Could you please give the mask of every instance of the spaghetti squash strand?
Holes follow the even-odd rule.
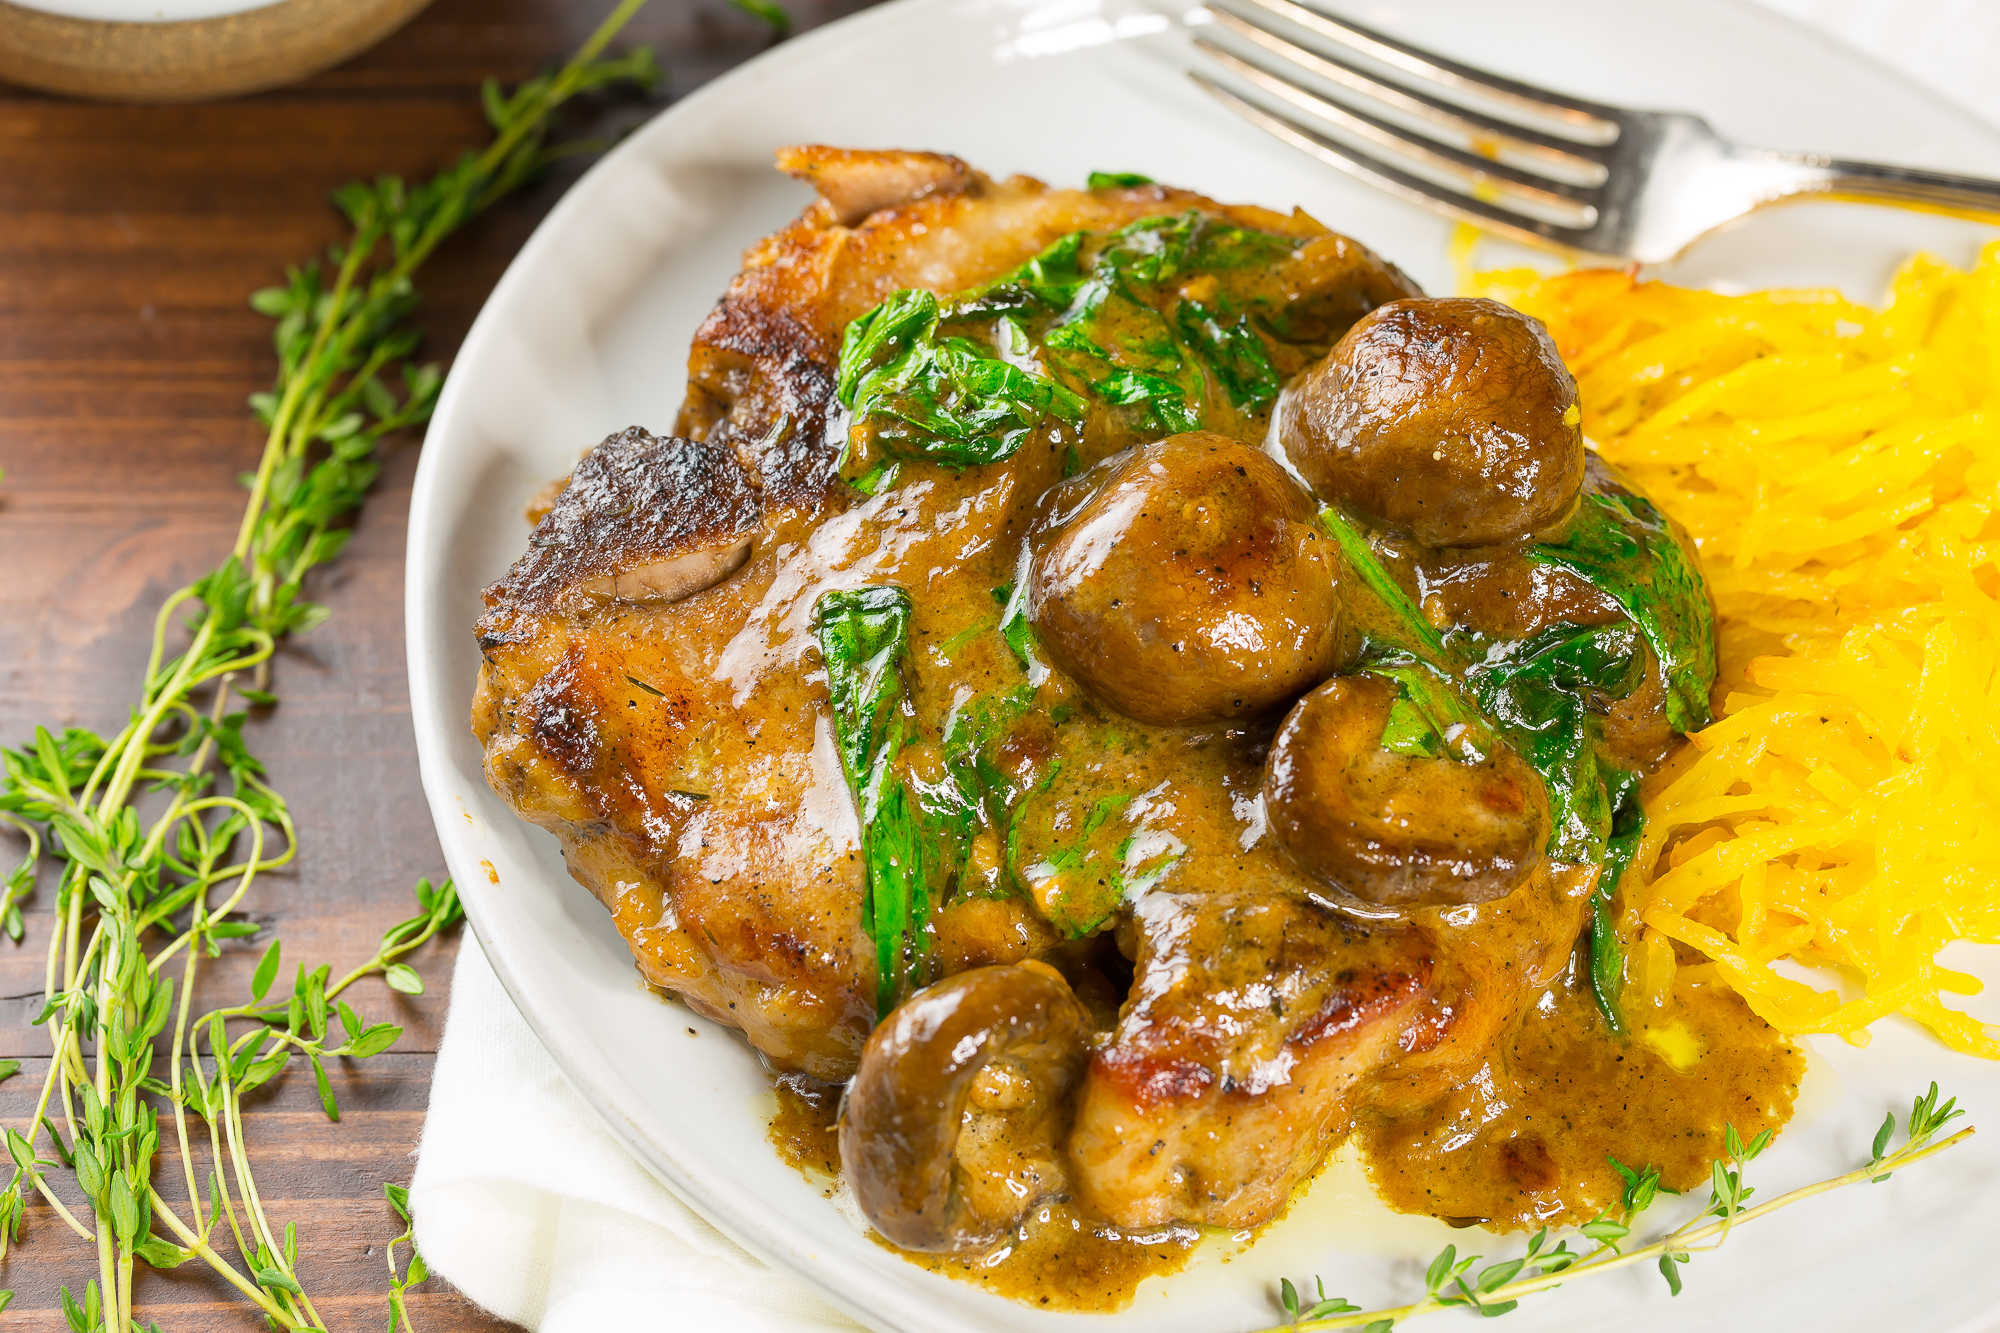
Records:
[[[1978,991],[1976,979],[1938,964],[1937,951],[1956,940],[2000,945],[2000,242],[1968,272],[1919,254],[1897,273],[1886,309],[1871,312],[1828,292],[1768,292],[1728,298],[1596,270],[1543,279],[1520,272],[1479,274],[1476,287],[1543,319],[1579,380],[1584,431],[1696,540],[1718,605],[1721,658],[1736,671],[1718,687],[1719,715],[1670,773],[1648,785],[1646,837],[1622,886],[1628,1010],[1665,1002],[1674,984],[1728,984],[1765,1020],[1790,1033],[1837,1032],[1862,1042],[1868,1023],[1900,1011],[1958,1050],[2000,1059],[2000,1031],[1945,1001]],[[1813,985],[1777,968],[1786,960],[1834,973]]]

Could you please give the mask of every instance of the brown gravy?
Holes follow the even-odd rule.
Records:
[[[1746,1142],[1764,1128],[1778,1129],[1789,1119],[1805,1066],[1803,1055],[1727,989],[1678,986],[1666,1005],[1632,1015],[1633,1035],[1622,1040],[1608,1034],[1586,987],[1567,976],[1551,987],[1471,1078],[1431,1106],[1404,1116],[1363,1118],[1356,1131],[1380,1197],[1397,1210],[1501,1230],[1578,1226],[1621,1199],[1622,1182],[1610,1158],[1636,1170],[1657,1166],[1663,1185],[1676,1190],[1699,1188],[1724,1150],[1725,1127],[1733,1124]]]
[[[1202,1233],[1195,1227],[1173,1225],[1129,1232],[1114,1228],[1074,1203],[1064,1202],[1039,1206],[1003,1245],[985,1254],[931,1254],[896,1251],[921,1267],[965,1281],[1026,1304],[1077,1312],[1113,1312],[1128,1307],[1143,1279],[1172,1274],[1185,1265]]]
[[[840,1175],[836,1127],[841,1087],[794,1075],[778,1075],[773,1080],[777,1109],[770,1122],[768,1135],[781,1160],[811,1180],[834,1179]]]
[[[1634,1033],[1623,1040],[1608,1034],[1586,987],[1565,975],[1528,1010],[1516,1030],[1462,1086],[1423,1110],[1395,1116],[1363,1114],[1354,1132],[1382,1201],[1397,1210],[1500,1231],[1578,1226],[1619,1201],[1622,1184],[1610,1158],[1638,1170],[1655,1165],[1670,1190],[1699,1189],[1723,1148],[1725,1126],[1733,1124],[1744,1139],[1788,1121],[1806,1065],[1802,1054],[1726,989],[1681,985],[1663,1006],[1632,1014]],[[920,1266],[1036,1306],[1082,1312],[1111,1312],[1129,1306],[1142,1280],[1184,1268],[1201,1233],[1189,1226],[1122,1233],[1070,1201],[1041,1206],[1003,1245],[983,1254],[898,1253]],[[819,1184],[838,1176],[837,1087],[781,1077],[769,1137],[783,1160]]]

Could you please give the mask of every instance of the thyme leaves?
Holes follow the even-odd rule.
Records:
[[[244,1138],[245,1097],[298,1062],[310,1066],[324,1113],[340,1117],[328,1064],[379,1056],[402,1035],[398,1024],[367,1020],[344,995],[360,979],[379,974],[391,990],[420,994],[424,983],[405,958],[463,917],[453,885],[417,884],[415,914],[387,930],[370,960],[334,981],[331,966],[297,967],[289,996],[272,1001],[282,950],[266,946],[245,1001],[197,1015],[191,1003],[204,963],[264,928],[238,915],[253,884],[297,855],[290,810],[250,749],[231,695],[270,708],[269,662],[280,640],[321,624],[328,612],[304,599],[306,576],[342,553],[345,517],[364,501],[383,440],[430,417],[443,376],[418,362],[414,275],[449,235],[556,159],[589,145],[549,142],[552,114],[574,95],[613,83],[650,82],[657,72],[648,51],[603,59],[604,48],[646,0],[621,0],[571,62],[506,94],[489,83],[484,100],[494,139],[422,183],[384,177],[343,187],[332,198],[352,226],[348,240],[250,299],[275,324],[276,379],[250,406],[268,434],[232,550],[217,568],[169,596],[156,616],[150,652],[125,725],[111,734],[38,728],[29,743],[0,753],[0,820],[27,838],[27,856],[0,884],[0,923],[17,941],[25,934],[20,909],[44,860],[55,861],[54,911],[38,1025],[47,1028],[52,1056],[26,1129],[5,1132],[11,1175],[0,1192],[0,1252],[20,1235],[27,1193],[40,1194],[58,1221],[94,1250],[96,1274],[60,1298],[72,1333],[134,1328],[134,1267],[202,1263],[279,1329],[325,1329],[301,1271],[297,1225],[278,1226],[258,1194]],[[51,1174],[68,1170],[88,1206],[73,1213],[50,1187]],[[393,1309],[407,1327],[401,1292],[423,1277],[415,1260],[394,1286]],[[186,1193],[178,1204],[161,1192],[177,1158]],[[208,1171],[195,1168],[204,1137]]]
[[[1446,1246],[1427,1267],[1423,1296],[1404,1307],[1369,1311],[1339,1297],[1327,1298],[1323,1283],[1316,1283],[1318,1302],[1306,1306],[1290,1279],[1282,1279],[1276,1301],[1288,1321],[1261,1333],[1315,1333],[1319,1330],[1359,1328],[1365,1333],[1386,1333],[1406,1320],[1454,1307],[1492,1318],[1513,1311],[1524,1298],[1572,1281],[1639,1264],[1654,1264],[1673,1297],[1683,1290],[1682,1270],[1697,1255],[1718,1250],[1737,1227],[1814,1196],[1861,1182],[1886,1180],[1890,1174],[1963,1143],[1975,1132],[1969,1126],[1943,1139],[1936,1137],[1949,1121],[1963,1114],[1952,1099],[1939,1104],[1936,1083],[1914,1101],[1902,1147],[1888,1151],[1896,1123],[1892,1112],[1874,1142],[1872,1158],[1861,1167],[1752,1206],[1746,1170],[1772,1140],[1768,1128],[1746,1142],[1732,1125],[1725,1128],[1723,1157],[1712,1163],[1708,1200],[1695,1215],[1646,1244],[1629,1245],[1638,1219],[1665,1191],[1656,1169],[1635,1170],[1612,1160],[1624,1184],[1620,1203],[1575,1229],[1590,1247],[1572,1251],[1567,1238],[1550,1247],[1547,1227],[1530,1239],[1525,1254],[1478,1268],[1482,1256],[1459,1257],[1455,1246]]]

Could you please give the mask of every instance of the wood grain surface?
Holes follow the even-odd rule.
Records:
[[[326,191],[348,179],[390,171],[417,178],[484,139],[476,89],[488,74],[512,83],[560,60],[609,8],[608,0],[441,0],[381,47],[296,87],[233,102],[168,108],[88,105],[0,87],[0,616],[0,739],[13,745],[39,725],[115,729],[133,697],[159,601],[226,555],[245,499],[235,476],[254,465],[263,438],[244,405],[274,374],[269,325],[244,299],[341,234]],[[282,649],[274,681],[283,703],[248,726],[250,742],[291,804],[303,844],[296,864],[256,885],[248,909],[282,936],[287,962],[331,962],[336,975],[368,957],[382,929],[410,912],[410,884],[445,870],[419,785],[405,679],[401,591],[407,507],[419,440],[398,441],[344,555],[310,591],[333,610],[329,623]],[[328,1123],[302,1070],[253,1095],[248,1137],[273,1220],[300,1223],[303,1276],[331,1327],[380,1330],[387,1315],[383,1244],[401,1229],[382,1198],[382,1182],[409,1180],[445,1011],[454,940],[412,958],[430,984],[415,1000],[365,981],[352,997],[364,1013],[406,1025],[396,1051],[334,1076],[345,1120]],[[660,96],[579,107],[566,129],[615,133],[771,44],[768,29],[719,0],[652,0],[626,38],[654,45],[669,76]],[[469,226],[420,277],[429,356],[446,360],[509,259],[580,168],[570,166]],[[24,1059],[22,1074],[0,1085],[0,1122],[22,1128],[46,1067],[44,1029],[35,1028],[51,891],[45,887],[30,904],[26,945],[0,941],[0,1056]],[[10,1328],[60,1330],[57,1288],[95,1275],[94,1257],[37,1198],[28,1208],[23,1242],[0,1266],[0,1285],[17,1293],[3,1319]],[[174,1331],[261,1327],[250,1305],[193,1264],[138,1280],[138,1317]],[[500,1326],[435,1280],[412,1296],[412,1315],[424,1333]],[[234,944],[206,974],[204,1005],[238,997],[266,937]],[[785,0],[801,29],[862,7],[858,0]],[[18,856],[18,844],[0,832],[0,856]]]

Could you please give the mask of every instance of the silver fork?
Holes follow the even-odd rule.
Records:
[[[1232,35],[1234,51],[1198,29],[1194,44],[1231,76],[1287,108],[1281,112],[1199,71],[1189,71],[1197,82],[1245,119],[1316,158],[1404,199],[1532,244],[1650,263],[1669,261],[1701,236],[1766,204],[1809,196],[1857,199],[1966,214],[2000,216],[2000,182],[1808,154],[1749,149],[1727,142],[1695,115],[1639,111],[1577,99],[1460,64],[1291,0],[1216,0],[1207,6],[1215,28]]]

